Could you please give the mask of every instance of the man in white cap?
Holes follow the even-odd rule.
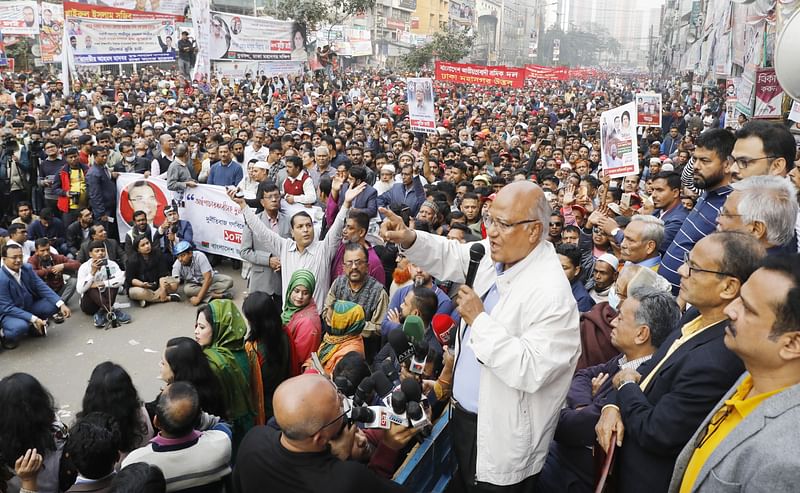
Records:
[[[593,282],[593,286],[589,291],[590,296],[596,303],[607,302],[609,293],[617,278],[619,265],[619,261],[612,253],[605,253],[596,259],[592,276]]]
[[[380,170],[379,180],[375,183],[374,187],[378,195],[382,194],[389,190],[394,184],[394,179],[396,171],[394,165],[390,164],[384,164]]]
[[[238,185],[238,189],[244,193],[246,199],[255,199],[259,183],[265,180],[268,176],[269,164],[265,161],[259,161],[252,158],[247,164],[247,175],[242,179]]]

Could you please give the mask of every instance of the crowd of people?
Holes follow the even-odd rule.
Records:
[[[68,95],[59,81],[37,74],[6,73],[0,93],[0,191],[2,195],[0,291],[1,361],[27,337],[45,337],[50,323],[63,323],[76,307],[100,329],[132,322],[132,315],[115,307],[120,294],[142,306],[185,302],[197,307],[193,336],[165,340],[159,371],[165,386],[158,396],[140,396],[127,370],[108,360],[94,368],[74,423],[59,422],[52,396],[33,375],[4,370],[0,389],[0,492],[73,491],[276,491],[406,491],[390,479],[413,447],[445,413],[456,465],[450,491],[594,492],[599,457],[616,449],[610,477],[619,492],[791,491],[800,477],[792,451],[800,380],[799,147],[787,124],[744,119],[727,123],[715,93],[682,94],[680,80],[528,81],[523,90],[435,84],[437,127],[430,135],[411,132],[403,78],[370,71],[345,73],[336,87],[311,76],[212,78],[208,84],[190,81],[175,73],[146,68],[130,75],[88,75],[74,81]],[[121,172],[164,178],[172,192],[203,185],[224,187],[244,218],[241,248],[231,267],[247,281],[247,296],[236,301],[233,277],[215,271],[224,258],[200,250],[203,243],[173,201],[156,227],[149,210],[135,209],[131,229],[120,238],[116,180]],[[638,127],[638,173],[611,179],[601,167],[600,113],[632,100],[641,91],[660,91],[665,102],[660,126]]]

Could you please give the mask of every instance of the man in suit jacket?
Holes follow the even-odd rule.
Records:
[[[109,153],[108,149],[102,146],[95,146],[91,148],[91,153],[94,157],[94,164],[89,170],[86,175],[86,180],[89,197],[89,204],[92,211],[95,222],[100,222],[106,225],[115,220],[115,215],[117,199],[116,186],[111,174],[107,167],[107,162]]]
[[[731,321],[724,338],[726,346],[743,360],[747,371],[710,412],[678,457],[669,492],[694,492],[767,491],[776,492],[795,491],[800,483],[800,461],[797,452],[796,428],[800,418],[800,320],[797,309],[800,304],[800,254],[769,256],[742,287],[739,297],[724,310]]]
[[[44,283],[34,271],[31,265],[23,263],[23,255],[21,247],[15,244],[7,244],[2,247],[3,264],[0,270],[0,324],[3,330],[2,347],[9,350],[17,347],[19,339],[28,332],[32,324],[37,335],[46,335],[47,319],[59,312],[65,317],[71,316],[70,310],[57,294]]]
[[[243,260],[248,261],[251,265],[248,283],[248,292],[260,291],[268,294],[277,300],[282,299],[281,285],[280,258],[269,253],[267,244],[254,236],[250,228],[244,228],[240,253]],[[291,228],[289,218],[280,209],[280,191],[274,182],[266,180],[258,184],[257,194],[264,211],[256,215],[258,219],[283,238],[291,237]]]
[[[611,382],[615,390],[610,393],[596,428],[599,443],[605,450],[609,449],[612,432],[617,432],[616,445],[622,447],[617,457],[617,479],[619,493],[640,492],[657,493],[667,491],[675,460],[703,418],[741,374],[743,367],[741,360],[724,346],[723,337],[728,321],[723,309],[739,295],[740,287],[756,269],[766,250],[754,238],[742,233],[718,232],[708,236],[697,243],[679,270],[681,277],[680,297],[695,308],[684,315],[681,330],[675,330],[651,359],[637,370],[626,369],[616,374]]]
[[[627,368],[635,369],[649,360],[657,349],[676,327],[680,318],[680,311],[669,290],[657,290],[651,287],[633,288],[620,307],[619,314],[612,320],[611,342],[622,354],[614,356],[609,362],[578,370],[573,378],[567,398],[566,407],[561,410],[553,441],[550,447],[545,465],[541,472],[537,486],[539,491],[545,491],[577,493],[591,493],[594,479],[592,449],[596,439],[594,428],[601,413],[602,404],[611,390],[611,380],[615,374]]]

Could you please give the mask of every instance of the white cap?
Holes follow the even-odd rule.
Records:
[[[267,170],[269,169],[269,165],[267,162],[263,161],[258,161],[252,165],[255,167],[261,169]]]
[[[616,271],[619,266],[619,260],[613,255],[609,253],[605,253],[598,257],[596,261],[602,261],[610,265]]]
[[[669,172],[674,171],[674,167],[672,163],[664,163],[661,168],[662,171],[665,172]]]

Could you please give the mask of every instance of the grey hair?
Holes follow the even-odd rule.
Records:
[[[321,154],[329,155],[330,153],[329,149],[326,144],[322,144],[318,146],[314,149],[315,156],[319,151],[325,151]]]
[[[735,191],[741,194],[738,210],[744,223],[762,222],[766,228],[766,240],[770,245],[779,246],[787,244],[794,235],[798,212],[797,193],[793,186],[787,179],[778,176],[763,175],[749,177],[732,185]]]
[[[176,156],[180,157],[184,157],[188,155],[189,151],[188,145],[184,143],[179,143],[176,147],[174,152]]]
[[[671,293],[672,286],[667,280],[651,269],[645,267],[637,266],[636,272],[630,280],[627,286],[628,297],[632,291],[643,289],[657,290],[663,292]],[[633,265],[624,267],[626,269],[634,267]]]
[[[649,327],[651,344],[657,348],[664,342],[671,332],[676,329],[681,316],[679,307],[670,293],[655,288],[639,286],[634,289],[628,288],[628,297],[639,301],[639,306],[635,314],[635,320],[638,325],[645,325]]]
[[[655,250],[658,251],[664,239],[665,229],[663,220],[651,215],[636,215],[631,218],[631,223],[638,222],[644,223],[643,234],[643,241],[654,241],[656,244]]]

